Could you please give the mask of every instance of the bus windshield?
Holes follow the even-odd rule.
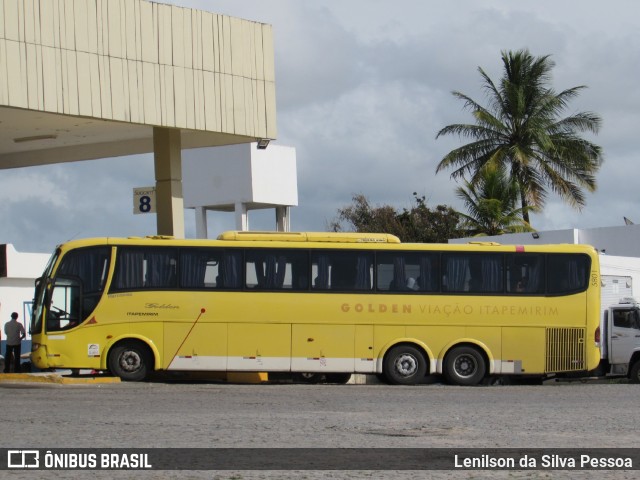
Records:
[[[55,331],[68,329],[78,325],[86,319],[96,306],[105,286],[108,271],[110,255],[110,249],[105,246],[76,249],[67,253],[62,259],[55,273],[52,278],[52,268],[61,252],[56,252],[44,274],[36,283],[36,298],[33,312],[32,333],[41,333],[43,324],[46,325],[46,331]],[[42,321],[46,316],[46,322]]]

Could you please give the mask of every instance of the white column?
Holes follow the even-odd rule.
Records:
[[[208,239],[207,216],[207,211],[205,207],[195,207],[196,223],[196,238],[203,239]]]
[[[276,210],[276,231],[289,232],[290,230],[290,206],[277,206],[275,210]]]
[[[236,229],[242,231],[249,231],[249,225],[246,205],[242,203],[236,203],[235,207]]]

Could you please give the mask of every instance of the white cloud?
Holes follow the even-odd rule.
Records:
[[[4,172],[0,178],[0,204],[3,209],[9,208],[13,205],[26,201],[37,201],[46,202],[56,207],[61,208],[68,205],[68,196],[66,191],[57,187],[58,176],[49,176],[32,168],[27,170],[19,170]]]

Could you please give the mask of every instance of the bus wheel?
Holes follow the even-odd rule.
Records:
[[[110,372],[125,381],[141,381],[145,379],[149,373],[151,362],[150,356],[147,349],[138,343],[130,342],[125,342],[114,347],[109,354],[108,363]]]
[[[398,345],[390,350],[385,357],[383,366],[384,376],[389,383],[406,385],[415,384],[423,380],[427,372],[427,364],[426,359],[422,352],[413,346],[407,345]]]
[[[484,378],[486,370],[485,360],[480,352],[475,348],[468,346],[459,346],[451,350],[447,355],[445,359],[444,371],[445,377],[449,383],[468,386],[472,385],[476,385]]]
[[[640,359],[638,359],[633,365],[630,370],[629,376],[631,384],[632,383],[636,383],[634,384],[640,383]]]

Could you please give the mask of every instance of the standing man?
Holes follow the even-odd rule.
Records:
[[[14,372],[19,373],[20,371],[21,343],[22,339],[24,339],[26,335],[23,325],[17,321],[18,317],[18,313],[14,311],[11,315],[11,320],[5,324],[6,347],[5,352],[5,364],[4,373],[10,373],[12,361],[14,366]]]

